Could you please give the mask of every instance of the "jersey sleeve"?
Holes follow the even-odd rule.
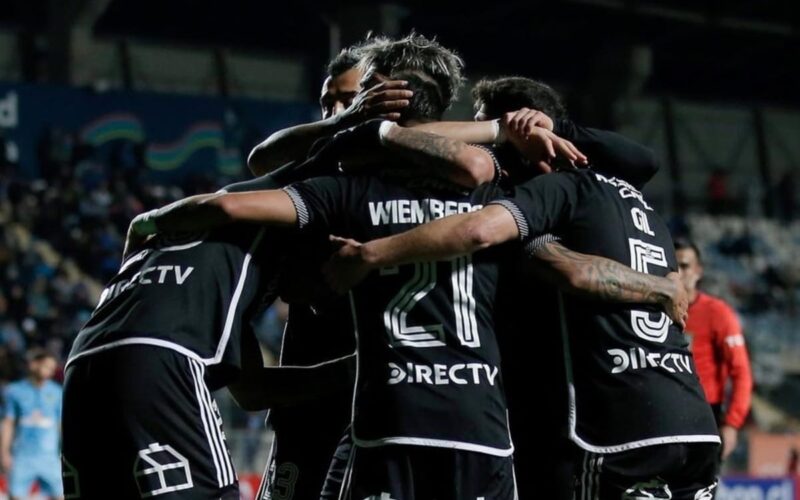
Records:
[[[580,126],[569,120],[555,120],[554,133],[574,143],[577,148],[587,155],[595,170],[623,179],[639,189],[652,179],[659,169],[659,163],[653,150],[615,132]]]
[[[7,387],[3,390],[2,418],[11,418],[15,420],[19,418],[20,414],[19,409],[14,392],[11,388]]]
[[[724,419],[724,423],[738,429],[743,425],[750,408],[753,382],[750,363],[742,330],[741,324],[735,312],[727,305],[720,302],[715,319],[715,340],[722,355],[724,369],[731,381],[731,396]]]
[[[578,200],[578,185],[579,179],[577,175],[565,172],[539,176],[517,187],[507,196],[496,199],[489,203],[502,206],[510,212],[517,225],[520,238],[525,246],[534,248],[547,242],[535,239],[546,233],[556,233],[559,227],[569,222],[572,216]]]
[[[298,228],[305,228],[311,226],[329,228],[342,218],[344,212],[347,178],[343,177],[320,177],[290,185],[283,189],[291,199],[297,212]]]
[[[484,151],[491,157],[493,164],[494,171],[494,175],[491,182],[494,185],[498,185],[502,179],[503,171],[499,158],[498,152],[496,148],[480,144],[475,144],[471,143],[470,146],[480,149]]]

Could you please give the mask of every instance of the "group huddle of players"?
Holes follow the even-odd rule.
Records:
[[[238,499],[238,483],[211,391],[226,386],[245,410],[269,409],[275,440],[258,499],[390,499],[401,500],[713,498],[720,440],[712,411],[705,401],[683,333],[688,297],[677,276],[673,243],[666,226],[639,191],[659,170],[651,150],[616,134],[571,123],[559,95],[545,84],[517,76],[482,81],[474,88],[475,122],[441,122],[462,84],[463,60],[437,42],[414,33],[402,39],[374,38],[344,50],[330,63],[321,96],[322,120],[276,132],[253,150],[248,162],[256,178],[142,214],[131,223],[123,262],[73,346],[66,368],[63,419],[63,476],[67,498]],[[291,303],[279,367],[264,367],[249,320],[278,296]]]

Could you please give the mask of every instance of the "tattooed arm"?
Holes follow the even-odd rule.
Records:
[[[432,174],[461,186],[474,187],[495,178],[497,168],[493,156],[487,149],[415,129],[396,126],[386,126],[385,133],[381,134],[381,143],[386,148],[411,164],[426,167],[426,174]]]
[[[583,254],[573,251],[553,240],[537,247],[533,254],[535,258],[533,265],[534,271],[563,290],[589,298],[612,302],[659,304],[673,321],[684,326],[688,305],[688,296],[676,273],[670,273],[666,278],[638,272],[618,262],[602,257]]]

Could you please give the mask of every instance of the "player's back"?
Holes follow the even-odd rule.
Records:
[[[231,369],[239,366],[241,353],[238,338],[247,313],[255,308],[273,281],[280,257],[275,242],[278,233],[253,226],[241,225],[177,239],[161,235],[147,243],[145,248],[128,257],[117,274],[103,291],[98,305],[87,323],[78,334],[69,357],[68,365],[83,357],[122,345],[140,344],[159,346],[177,351],[209,366],[209,385],[215,388],[231,381]]]
[[[352,309],[358,342],[359,360],[353,431],[356,444],[367,447],[388,444],[406,444],[465,449],[503,456],[511,453],[497,344],[494,336],[493,305],[498,275],[498,258],[504,248],[443,262],[421,262],[374,272],[352,292]],[[321,224],[323,230],[364,241],[400,233],[435,218],[480,209],[485,192],[466,194],[444,189],[358,176],[316,179],[287,188],[297,207],[302,225]]]
[[[615,452],[647,445],[671,442],[718,442],[714,420],[704,400],[684,334],[656,306],[615,304],[564,296],[564,308],[569,345],[567,362],[571,376],[571,434],[577,444],[593,452]],[[568,248],[584,253],[604,256],[625,264],[640,272],[663,276],[677,269],[673,243],[667,227],[638,191],[624,181],[589,171],[553,174],[546,182],[559,188],[550,192],[555,196],[566,196],[569,200],[555,222],[556,234]]]

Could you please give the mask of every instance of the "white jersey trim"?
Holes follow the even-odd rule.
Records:
[[[212,365],[220,363],[231,334],[233,324],[247,277],[247,273],[252,257],[264,234],[265,228],[261,228],[255,238],[244,258],[241,271],[228,309],[222,335],[216,349],[214,357],[203,358],[192,350],[173,342],[156,338],[142,337],[132,337],[109,343],[81,352],[69,359],[65,365],[65,369],[73,362],[81,358],[117,347],[128,345],[149,345],[167,348],[178,352],[205,365]],[[190,243],[194,246],[203,241]],[[132,260],[135,256],[128,260]]]
[[[681,435],[663,436],[618,444],[607,446],[599,446],[590,444],[578,436],[576,428],[577,424],[577,415],[575,391],[574,385],[570,382],[569,387],[569,438],[578,446],[588,452],[601,454],[614,453],[641,448],[649,446],[679,443],[712,443],[721,444],[721,438],[717,435]]]
[[[351,435],[355,445],[367,448],[371,448],[394,444],[399,444],[442,448],[455,449],[477,452],[500,457],[507,457],[512,455],[514,451],[513,442],[508,449],[497,448],[470,443],[455,441],[400,436],[383,438],[376,440],[360,440],[355,433],[355,412],[357,398],[360,370],[360,358],[358,321],[354,298],[351,290],[349,297],[356,341],[356,373],[351,410]],[[510,430],[508,426],[510,440]],[[506,414],[508,420],[508,412]]]
[[[456,449],[481,453],[499,457],[507,457],[512,455],[514,451],[513,444],[509,449],[504,449],[464,442],[426,438],[408,437],[401,436],[381,438],[376,440],[362,440],[356,437],[354,429],[352,435],[355,445],[365,448],[372,448],[397,444],[439,448]]]
[[[102,345],[82,352],[68,359],[65,368],[74,362],[84,357],[95,354],[118,347],[129,345],[150,345],[170,349],[199,362],[204,362],[203,358],[194,352],[180,345],[173,342],[155,338],[143,337],[132,337]]]
[[[222,336],[218,345],[214,358],[207,358],[202,361],[206,364],[215,364],[220,362],[222,358],[230,336],[234,320],[238,309],[238,305],[247,277],[247,270],[252,259],[252,255],[257,248],[264,234],[265,228],[262,227],[257,234],[247,253],[244,258],[238,282],[229,306]]]

